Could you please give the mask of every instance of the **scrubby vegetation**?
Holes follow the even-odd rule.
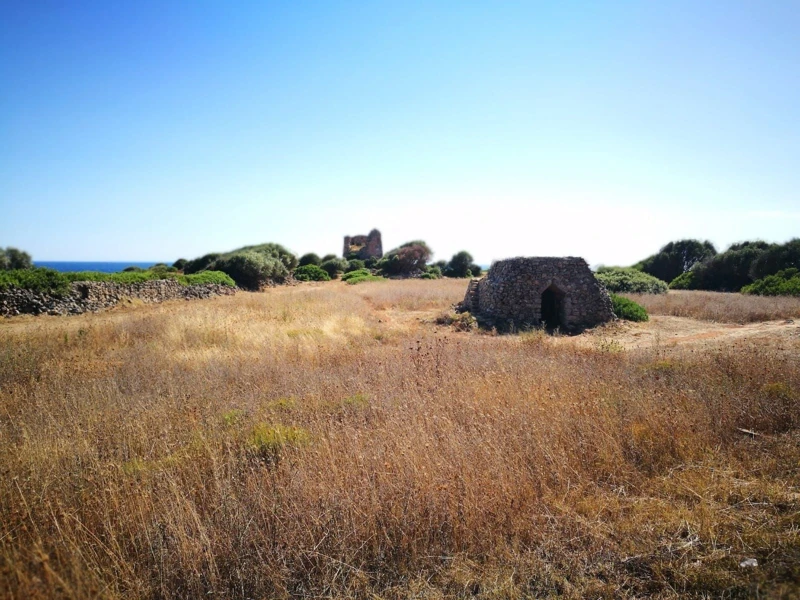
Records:
[[[614,313],[619,319],[637,322],[649,321],[649,317],[645,308],[641,305],[630,299],[612,293],[610,296],[612,303]]]
[[[307,253],[300,257],[298,264],[299,267],[310,265],[320,266],[322,262],[321,258],[317,254],[313,253]]]
[[[246,246],[224,254],[212,253],[187,262],[184,266],[184,273],[190,274],[208,270],[225,272],[235,281],[238,286],[246,289],[255,290],[268,285],[285,281],[291,271],[298,266],[298,258],[281,245],[272,243]]]
[[[8,247],[6,248],[0,248],[0,271],[7,270],[30,269],[33,265],[31,256],[28,253],[12,247]]]
[[[691,239],[685,239],[666,244],[659,252],[637,263],[634,268],[649,274],[658,279],[666,282],[670,282],[682,274],[688,271],[698,263],[716,255],[717,251],[711,242]]]
[[[425,271],[426,265],[432,254],[431,250],[425,242],[420,240],[405,243],[389,252],[379,261],[377,266],[384,275],[389,276],[407,276],[417,273],[421,273]]]
[[[609,292],[618,293],[640,293],[659,294],[666,293],[668,288],[667,283],[648,274],[634,268],[618,267],[600,267],[596,272],[595,276],[606,288]]]
[[[800,238],[781,244],[771,244],[761,241],[747,241],[734,244],[724,252],[717,254],[710,254],[670,281],[669,288],[677,290],[698,290],[736,292],[760,279],[789,268],[800,268]],[[638,269],[643,263],[635,265]]]
[[[369,269],[364,268],[346,273],[342,276],[342,280],[348,284],[353,285],[367,281],[385,281],[385,278],[379,276],[373,275]]]
[[[554,338],[537,331],[517,337],[458,331],[431,322],[464,296],[464,280],[388,281],[380,285],[283,288],[269,294],[242,294],[207,303],[147,306],[95,316],[6,322],[0,333],[0,590],[8,598],[497,598],[792,597],[797,595],[800,465],[800,341],[796,336],[739,338],[711,345],[664,344],[635,349],[610,339]],[[796,299],[720,294],[763,305]],[[704,293],[645,295],[647,302]],[[739,568],[741,560],[757,558],[758,568]]]
[[[475,264],[472,255],[465,251],[461,251],[452,256],[450,261],[445,264],[441,270],[442,275],[449,277],[456,277],[460,278],[473,277],[478,277],[481,273],[481,268]]]
[[[294,278],[300,281],[328,281],[331,279],[328,273],[317,265],[315,264],[309,263],[297,267],[294,272]]]
[[[27,289],[35,292],[62,295],[68,292],[70,288],[69,284],[73,282],[90,281],[114,282],[124,284],[132,284],[161,279],[173,279],[183,285],[195,285],[216,284],[234,286],[234,282],[227,274],[217,271],[204,271],[198,274],[184,275],[174,272],[166,272],[158,270],[127,271],[116,273],[105,273],[88,271],[82,272],[61,272],[46,268],[32,268],[7,271],[0,271],[0,289],[14,288]]]
[[[800,296],[800,271],[796,267],[779,271],[775,275],[770,275],[758,280],[751,284],[741,289],[742,293],[749,294],[771,296]]]

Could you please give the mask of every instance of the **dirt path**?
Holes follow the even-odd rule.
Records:
[[[708,322],[683,317],[665,316],[651,316],[650,322],[642,323],[619,322],[595,329],[583,335],[568,339],[580,344],[596,344],[599,339],[613,340],[630,349],[647,347],[660,344],[667,346],[710,343],[717,344],[727,343],[746,338],[767,337],[771,339],[789,339],[800,340],[800,321],[784,320],[745,324],[746,325]]]

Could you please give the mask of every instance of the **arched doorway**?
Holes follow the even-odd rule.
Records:
[[[565,293],[552,284],[542,293],[541,300],[541,323],[549,330],[553,330],[560,327],[564,328],[564,301]]]

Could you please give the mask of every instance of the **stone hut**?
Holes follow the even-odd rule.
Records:
[[[544,326],[550,329],[559,328],[564,331],[575,332],[614,319],[611,300],[606,290],[596,279],[584,259],[575,257],[521,257],[494,262],[485,278],[471,280],[464,300],[459,308],[463,311],[469,311],[479,319],[497,324],[516,327],[535,326]]]
[[[353,258],[364,260],[371,258],[379,258],[383,257],[381,234],[377,229],[373,229],[368,235],[344,236],[343,257],[348,259]]]

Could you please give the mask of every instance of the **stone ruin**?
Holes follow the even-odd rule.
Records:
[[[584,259],[575,257],[520,257],[494,262],[485,278],[472,280],[459,310],[468,311],[479,320],[502,329],[534,327],[558,328],[563,331],[576,332],[614,319],[611,300],[606,290],[596,279]]]
[[[381,234],[377,229],[373,229],[368,235],[344,236],[343,257],[348,259],[355,258],[362,260],[373,258],[379,258],[383,257]]]

